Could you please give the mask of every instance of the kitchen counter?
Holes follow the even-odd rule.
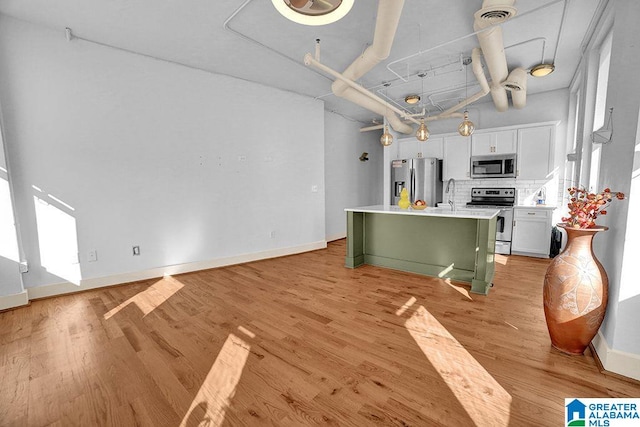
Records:
[[[499,210],[489,209],[480,209],[458,208],[452,212],[451,207],[428,207],[423,210],[415,210],[411,208],[402,210],[397,206],[391,206],[375,205],[371,206],[344,209],[347,212],[356,212],[379,213],[405,215],[431,216],[457,218],[484,219],[490,219],[495,217],[499,214]]]
[[[486,295],[491,285],[494,273],[494,258],[497,216],[500,211],[492,209],[458,209],[452,212],[449,207],[443,208],[427,208],[423,210],[403,210],[395,206],[378,205],[345,209],[347,216],[347,255],[345,261],[346,267],[353,268],[367,264],[469,283],[471,287],[471,292]]]
[[[518,205],[513,208],[524,209],[539,209],[554,210],[558,208],[556,206],[546,205]]]

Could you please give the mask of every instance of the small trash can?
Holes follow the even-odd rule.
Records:
[[[561,250],[562,244],[562,233],[558,227],[554,226],[552,229],[551,234],[550,253],[550,257],[553,258],[559,254]]]

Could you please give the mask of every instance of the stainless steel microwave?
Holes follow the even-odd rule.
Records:
[[[471,156],[471,178],[475,179],[492,178],[507,178],[516,176],[516,154],[506,154],[502,155],[497,155],[475,156]]]

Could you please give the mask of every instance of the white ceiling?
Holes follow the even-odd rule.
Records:
[[[375,114],[332,95],[330,87],[332,80],[302,65],[304,54],[315,50],[315,39],[321,39],[321,63],[342,72],[373,40],[378,0],[357,0],[349,14],[338,22],[322,27],[303,26],[287,20],[278,13],[268,0],[0,0],[0,13],[58,30],[62,38],[68,26],[77,37],[214,72],[226,74],[323,99],[327,108],[368,124],[377,118]],[[424,107],[432,114],[465,98],[465,71],[469,82],[468,94],[477,92],[474,75],[459,62],[479,43],[473,34],[473,15],[482,5],[482,0],[406,0],[390,57],[363,77],[359,83],[384,97],[383,82],[391,82],[385,94],[402,108],[410,108],[402,101],[408,93],[422,93],[422,104],[413,113]],[[509,69],[519,66],[528,69],[542,60],[552,61],[557,47],[556,72],[544,78],[528,77],[528,94],[568,87],[578,65],[585,37],[601,0],[516,0],[518,15],[503,25],[504,43]],[[568,5],[559,44],[556,47],[565,1]],[[423,81],[417,76],[418,70],[434,69]],[[402,60],[422,51],[427,53]]]

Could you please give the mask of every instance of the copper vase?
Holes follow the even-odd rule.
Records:
[[[589,229],[573,228],[564,224],[557,225],[566,230],[568,239],[564,251],[554,258],[546,272],[543,291],[544,309],[546,321],[553,346],[561,351],[571,354],[582,354],[596,334],[604,318],[608,297],[608,278],[606,272],[594,254],[592,244],[595,234],[600,231],[606,231],[608,227],[597,227]]]

